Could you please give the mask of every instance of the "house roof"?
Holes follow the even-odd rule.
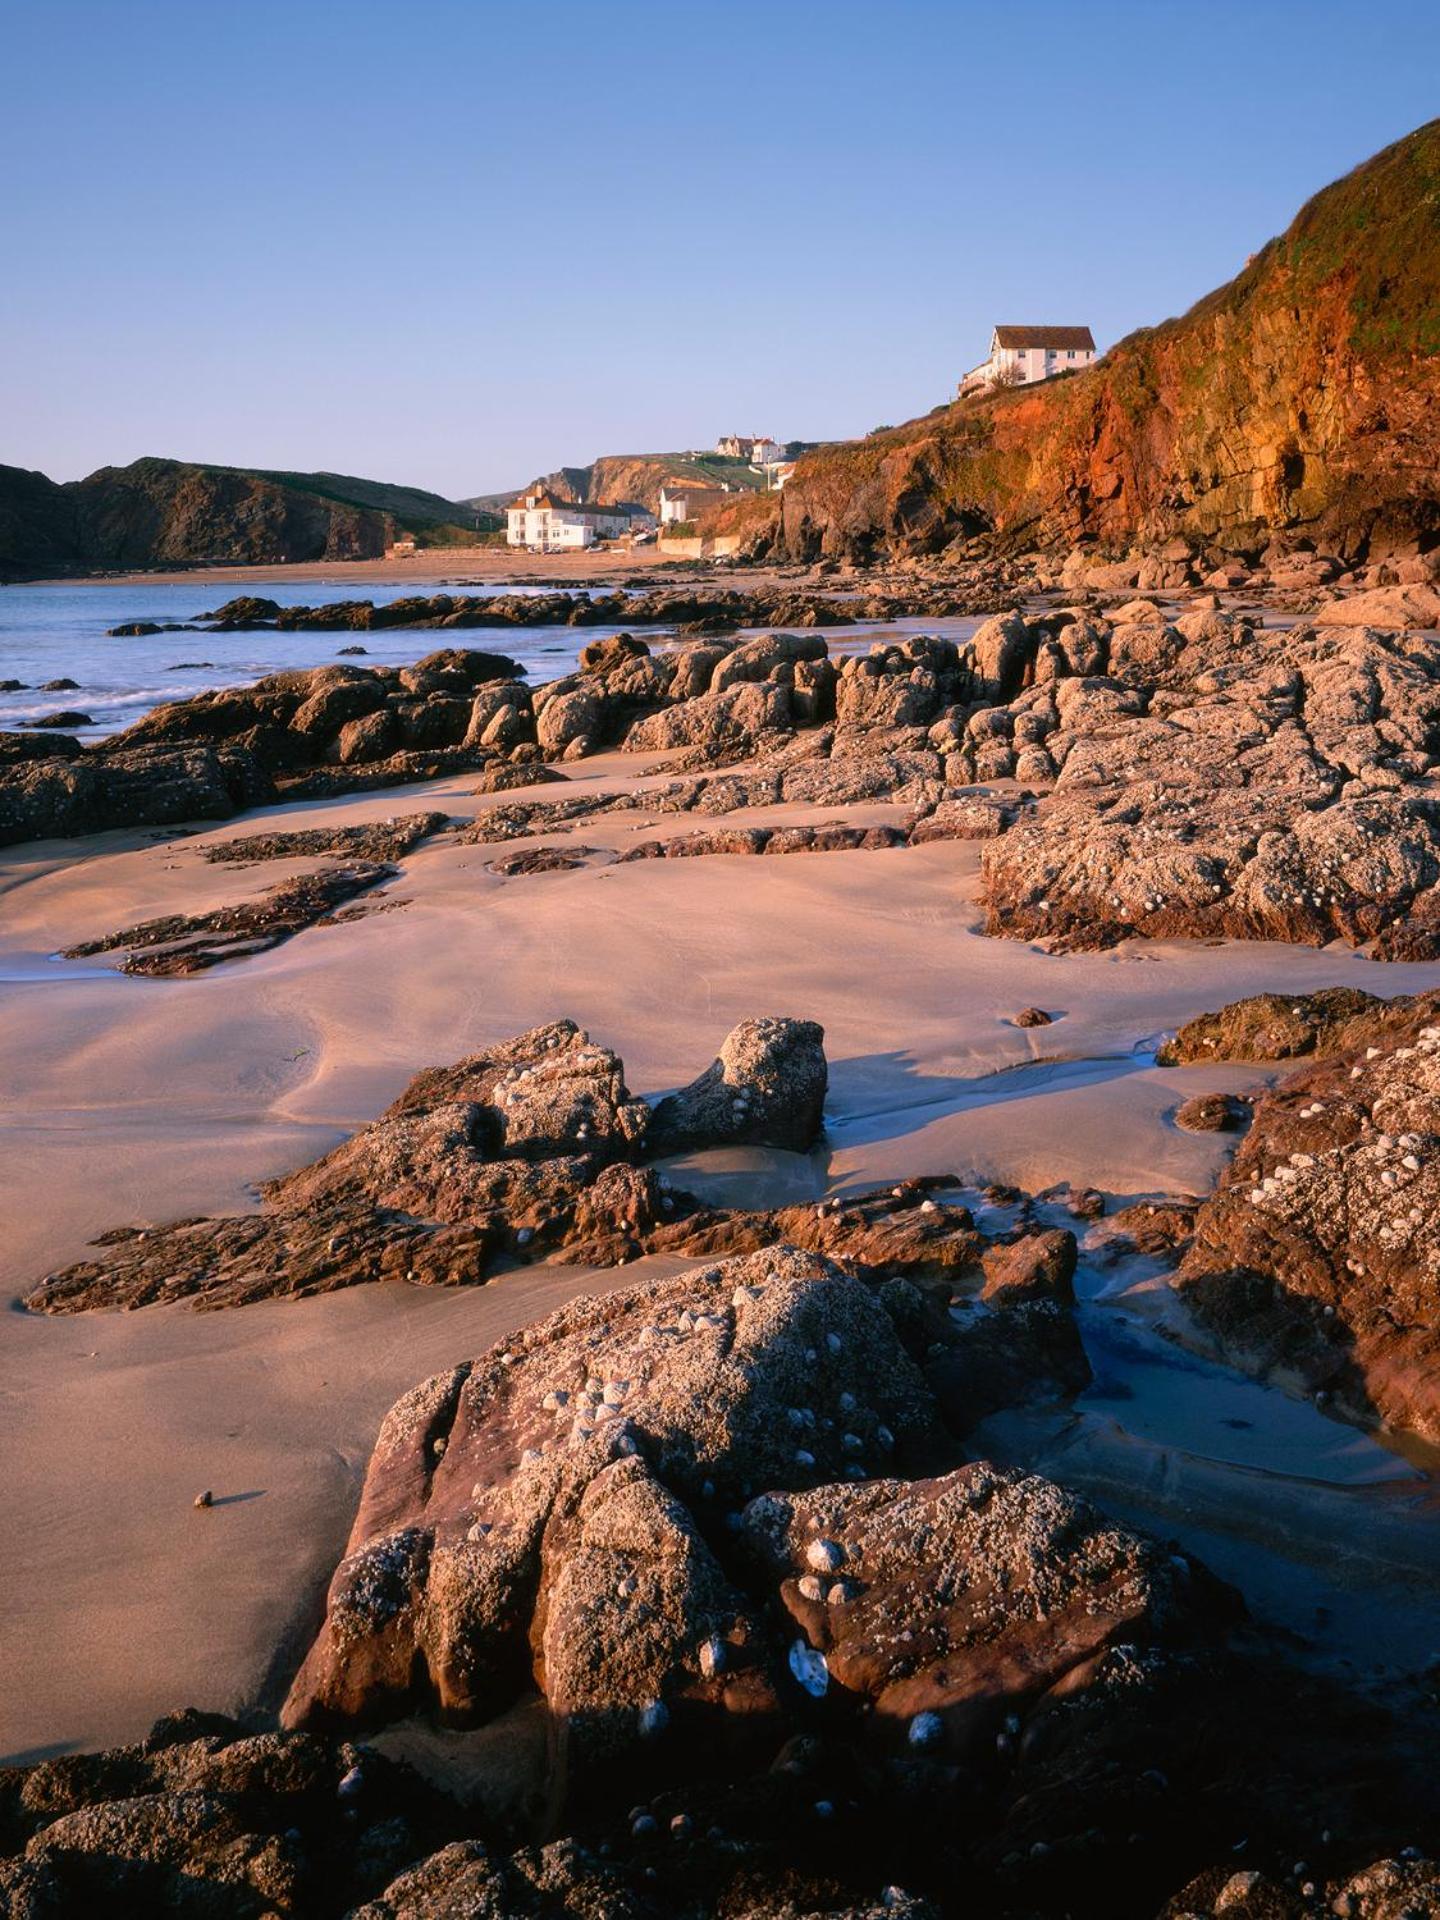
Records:
[[[535,508],[568,511],[584,515],[599,516],[630,517],[644,512],[644,508],[624,503],[577,502],[557,498],[547,490],[541,490],[535,497]],[[523,494],[510,503],[510,510],[524,510],[529,506],[530,496]]]
[[[1022,326],[1000,325],[995,327],[996,344],[1002,348],[1046,348],[1094,350],[1095,344],[1092,332],[1088,326]]]

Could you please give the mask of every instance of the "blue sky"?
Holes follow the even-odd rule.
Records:
[[[993,320],[1090,322],[1101,343],[1185,308],[1282,227],[1308,194],[1437,111],[1440,7],[1406,1],[1034,0],[976,6],[922,0],[629,4],[627,0],[552,0],[544,10],[477,0],[0,0],[0,460],[70,478],[150,452],[236,464],[348,471],[463,495],[601,454],[705,445],[730,429],[809,438],[850,435],[927,410],[984,351]]]

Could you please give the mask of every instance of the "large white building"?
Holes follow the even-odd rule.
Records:
[[[1034,384],[1066,371],[1077,371],[1094,363],[1097,354],[1091,329],[1085,326],[1003,326],[993,328],[989,358],[963,378],[958,389],[961,396],[990,388]]]
[[[639,508],[620,504],[577,503],[557,499],[545,489],[536,489],[521,497],[507,507],[507,544],[542,551],[569,550],[591,547],[598,538],[611,538],[654,525],[653,517]]]

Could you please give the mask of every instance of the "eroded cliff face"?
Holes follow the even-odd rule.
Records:
[[[957,404],[890,432],[803,459],[770,525],[776,550],[794,558],[879,549],[933,551],[956,537],[991,531],[1007,544],[1058,548],[1084,542],[1117,552],[1181,537],[1191,547],[1258,552],[1276,532],[1305,536],[1348,559],[1440,541],[1440,125],[1432,121],[1318,195],[1235,279],[1177,320],[1131,335],[1090,372]]]
[[[709,487],[717,484],[716,475],[683,455],[653,454],[599,456],[590,466],[560,468],[540,481],[558,498],[601,504],[627,503],[640,505],[658,516],[661,488],[669,484]],[[738,473],[724,476],[728,483],[742,489],[751,477],[741,463],[737,462]],[[751,492],[737,490],[736,501],[754,498]]]

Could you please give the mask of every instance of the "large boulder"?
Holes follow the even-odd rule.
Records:
[[[1313,615],[1315,625],[1324,627],[1345,626],[1373,627],[1379,629],[1432,629],[1440,627],[1440,589],[1430,583],[1383,587],[1333,598]]]
[[[628,633],[620,633],[587,641],[579,652],[579,666],[582,673],[606,675],[634,660],[650,658],[650,650],[646,641]]]
[[[331,739],[345,723],[373,711],[384,703],[386,687],[378,677],[364,670],[337,666],[317,670],[312,677],[312,689],[290,718],[289,729],[305,737],[320,741]]]
[[[1028,668],[1034,659],[1042,637],[1038,628],[1032,628],[1017,610],[994,616],[983,623],[972,637],[976,697],[994,702],[1009,700],[1020,691]]]
[[[191,745],[174,747],[153,746],[120,751],[49,754],[42,758],[10,758],[0,765],[0,845],[47,837],[86,834],[121,826],[178,824],[189,821],[227,819],[240,809],[274,798],[270,780],[244,748]]]
[[[340,728],[335,745],[335,757],[340,765],[347,766],[371,763],[385,758],[397,745],[397,732],[395,716],[388,708],[382,708],[349,721]]]
[[[715,752],[730,751],[739,754],[752,749],[760,736],[789,728],[792,716],[790,688],[769,680],[758,682],[745,681],[670,706],[634,722],[624,738],[627,752],[654,752],[676,747],[701,747]]]
[[[462,745],[502,751],[536,737],[530,689],[521,681],[489,681],[477,690],[471,703],[468,725]]]
[[[649,1149],[659,1155],[732,1144],[758,1145],[805,1152],[814,1144],[821,1130],[828,1077],[823,1047],[823,1030],[815,1021],[763,1017],[743,1021],[727,1038],[712,1065],[690,1085],[660,1101],[651,1117]]]
[[[710,680],[710,690],[717,693],[739,683],[772,680],[793,684],[797,663],[816,663],[826,661],[828,653],[827,644],[821,636],[768,633],[740,642],[717,662]]]
[[[1184,1560],[1105,1517],[1080,1499],[1036,1477],[977,1461],[936,1479],[907,1482],[889,1479],[761,1496],[746,1508],[740,1538],[774,1582],[796,1633],[792,1665],[816,1693],[869,1709],[869,1737],[896,1748],[976,1759],[993,1750],[1007,1714],[1046,1695],[1076,1690],[1109,1647],[1176,1642],[1224,1617],[1219,1593]]]
[[[536,732],[542,751],[550,758],[573,757],[595,750],[606,741],[612,724],[612,704],[603,687],[588,679],[563,691],[551,692],[539,707],[536,718]]]
[[[691,1513],[711,1518],[765,1486],[798,1488],[928,1453],[940,1440],[933,1402],[870,1290],[818,1257],[781,1247],[568,1306],[489,1353],[415,1389],[384,1421],[346,1553],[331,1584],[325,1622],[289,1694],[286,1724],[374,1723],[430,1702],[451,1718],[485,1718],[533,1682],[566,1722],[584,1715],[593,1752],[634,1749],[669,1726],[671,1707],[746,1715],[769,1697],[755,1626],[692,1525]]]

